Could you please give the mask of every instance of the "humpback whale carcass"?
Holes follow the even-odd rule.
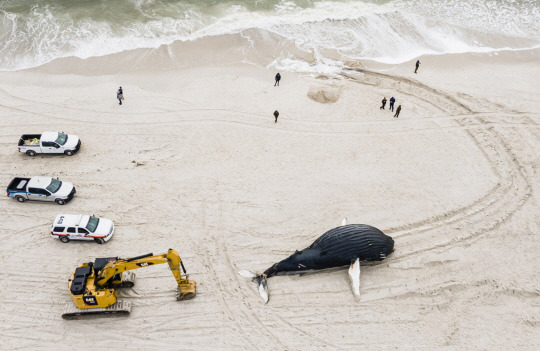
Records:
[[[277,275],[297,274],[312,270],[317,270],[345,266],[349,266],[349,274],[354,295],[359,296],[360,274],[360,262],[381,261],[394,251],[394,240],[375,227],[363,224],[353,224],[347,225],[345,218],[341,226],[327,231],[308,247],[273,265],[261,274],[257,275],[247,271],[238,272],[241,276],[253,279],[258,285],[259,294],[267,303],[268,299],[267,278]]]

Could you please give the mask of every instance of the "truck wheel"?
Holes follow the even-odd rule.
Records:
[[[75,153],[72,152],[74,151],[69,150],[65,151],[65,155],[70,156],[71,156]]]
[[[55,202],[59,205],[64,205],[65,203],[65,201],[61,199],[56,199]]]
[[[20,196],[17,196],[16,199],[17,201],[23,203],[21,202],[25,202],[25,198]]]
[[[94,238],[94,239],[96,243],[101,245],[102,244],[105,242],[104,239],[100,238]]]
[[[27,155],[31,156],[32,157],[36,155],[36,152],[32,150],[28,150],[30,151],[27,151]]]
[[[59,240],[64,243],[68,243],[70,241],[68,237],[66,236],[60,236]]]

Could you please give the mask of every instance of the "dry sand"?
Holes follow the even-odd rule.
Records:
[[[0,249],[0,349],[89,350],[146,350],[158,347],[168,350],[540,350],[539,187],[540,144],[539,51],[493,55],[457,55],[421,58],[419,74],[413,74],[413,62],[390,67],[364,62],[366,69],[338,77],[312,77],[282,72],[281,87],[273,87],[274,71],[249,65],[150,66],[140,61],[111,74],[116,62],[131,62],[129,54],[86,60],[62,59],[37,69],[0,74],[0,183],[6,186],[14,176],[50,175],[75,183],[78,193],[67,206],[39,203],[19,203],[5,196],[0,203],[2,243]],[[75,266],[98,257],[116,256],[127,257],[170,249],[178,250],[193,280],[198,282],[198,297],[187,302],[175,302],[175,280],[165,264],[137,271],[137,285],[121,294],[134,305],[130,318],[65,321],[61,318],[62,307],[71,301],[66,282]],[[264,306],[254,284],[236,275],[240,269],[259,271],[307,246],[327,230],[339,225],[342,218],[378,227],[395,239],[395,253],[380,264],[363,268],[360,301],[354,300],[345,270],[269,279],[270,302]],[[104,245],[51,240],[49,229],[58,213],[91,213],[114,220],[117,229],[112,240]],[[28,156],[17,153],[16,143],[21,134],[60,130],[81,136],[83,145],[77,156]],[[399,120],[379,108],[380,99],[394,95],[403,108]],[[114,93],[122,84],[126,103],[118,107]],[[276,108],[281,113],[276,125],[271,114]]]

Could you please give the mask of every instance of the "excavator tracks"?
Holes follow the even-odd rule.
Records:
[[[75,320],[90,319],[106,317],[129,317],[131,310],[131,302],[119,300],[114,304],[105,308],[98,308],[80,309],[76,307],[72,304],[66,304],[62,314],[62,318],[66,320]]]

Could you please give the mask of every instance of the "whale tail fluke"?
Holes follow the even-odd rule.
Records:
[[[347,218],[346,217],[342,219],[341,226],[343,226],[347,225]]]
[[[258,290],[260,295],[266,303],[270,300],[269,299],[267,281],[266,275],[262,274],[258,275],[252,272],[245,270],[241,270],[243,271],[238,271],[238,274],[244,278],[249,279],[250,279],[258,285]]]
[[[360,290],[359,292],[360,284],[360,261],[357,257],[356,260],[353,262],[351,264],[348,271],[349,277],[351,281],[351,285],[353,293],[357,299],[360,298]]]
[[[240,270],[242,271],[238,271],[237,273],[244,278],[249,279],[253,279],[257,277],[258,276],[254,273],[247,270]]]
[[[266,305],[267,302],[268,304],[269,299],[267,281],[266,277],[264,274],[257,277],[258,286],[258,290],[260,295],[263,299]]]

